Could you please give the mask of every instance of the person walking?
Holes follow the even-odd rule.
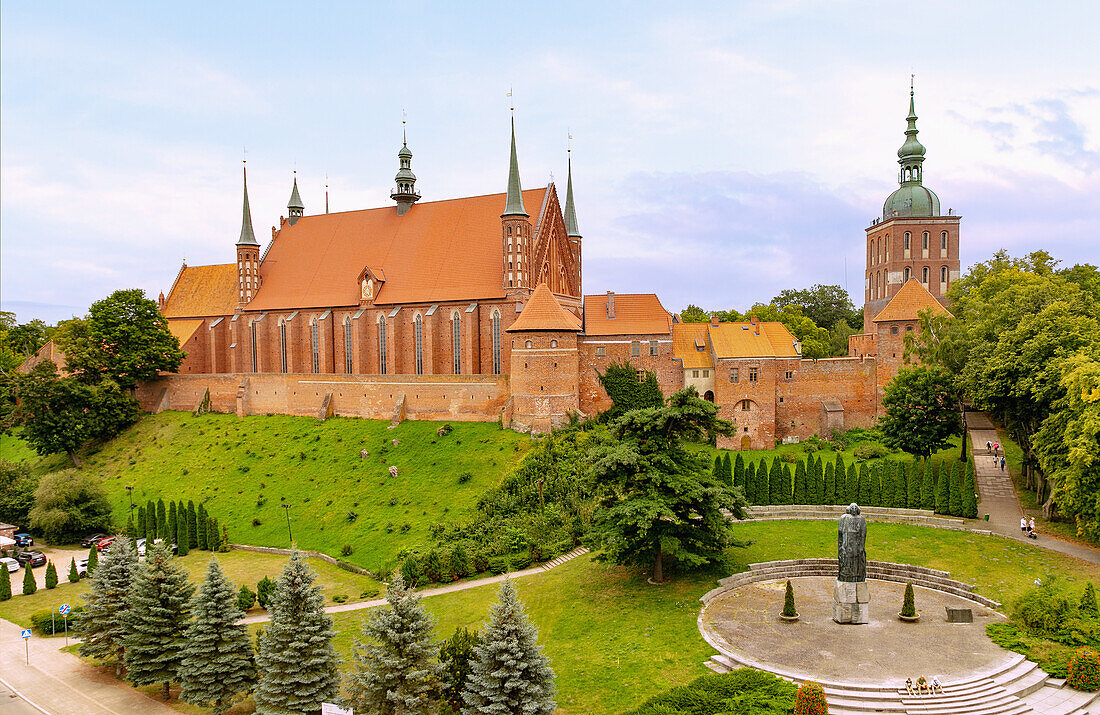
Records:
[[[1003,455],[1000,459],[1000,469],[1003,473],[1005,470],[1006,461],[1004,456]]]
[[[987,441],[987,454],[991,454],[992,452],[992,442],[988,440]]]
[[[1026,517],[1022,516],[1020,520],[1020,526],[1021,532],[1027,533],[1028,528],[1028,522]]]
[[[1035,530],[1035,522],[1034,517],[1031,517],[1029,521],[1028,528],[1029,532],[1034,532]]]

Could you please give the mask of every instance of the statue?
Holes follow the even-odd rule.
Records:
[[[833,620],[838,623],[864,624],[869,622],[869,595],[866,579],[866,518],[861,516],[859,506],[853,502],[847,507],[838,524],[838,574],[834,589],[834,609]]]

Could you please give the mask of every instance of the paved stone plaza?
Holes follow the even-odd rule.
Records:
[[[788,624],[778,618],[782,608],[785,580],[752,583],[719,596],[706,607],[699,624],[723,648],[776,673],[826,681],[901,686],[907,677],[938,677],[945,682],[955,682],[993,668],[1014,655],[994,644],[985,634],[986,624],[1005,620],[996,612],[952,595],[916,587],[916,606],[922,617],[918,623],[902,623],[896,616],[903,602],[904,584],[870,580],[870,623],[863,625],[836,624],[832,619],[834,579],[818,577],[792,578],[800,621]],[[975,622],[968,624],[947,624],[945,606],[972,608]]]

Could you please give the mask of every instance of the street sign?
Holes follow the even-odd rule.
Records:
[[[345,709],[330,703],[322,703],[321,711],[321,715],[354,715],[353,709],[349,708]]]
[[[21,629],[21,638],[26,640],[31,638],[32,633],[31,629]]]
[[[60,615],[66,617],[70,613],[71,609],[69,604],[62,604],[58,610]]]

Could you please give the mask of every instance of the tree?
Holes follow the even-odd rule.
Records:
[[[0,602],[12,599],[12,590],[10,578],[10,574],[5,565],[4,567],[0,567]]]
[[[784,617],[793,618],[798,616],[793,590],[790,580],[786,581],[784,603],[782,614]]]
[[[797,504],[808,504],[812,502],[807,498],[806,479],[806,472],[804,463],[800,460],[796,465],[794,477],[792,503]]]
[[[921,504],[921,486],[922,478],[919,469],[920,466],[918,462],[913,462],[907,470],[907,497],[906,502],[907,508],[914,509],[919,509]]]
[[[256,591],[258,604],[263,608],[268,609],[273,599],[276,585],[270,577],[266,576],[258,582]]]
[[[967,518],[977,518],[976,486],[973,467],[973,463],[967,463],[963,483],[961,498],[961,504],[962,510],[960,515]]]
[[[360,637],[356,639],[353,650],[354,664],[348,677],[347,700],[354,710],[382,715],[426,715],[437,712],[443,664],[439,662],[439,645],[433,641],[435,621],[424,609],[418,596],[404,582],[399,572],[395,572],[385,594],[388,608],[374,610],[369,617],[361,622]]]
[[[745,477],[745,464],[741,453],[738,452],[733,463],[732,470],[732,481],[734,485],[742,488],[743,492],[747,489]]]
[[[857,502],[867,505],[871,504],[871,486],[870,471],[867,464],[863,463],[860,468],[857,485]]]
[[[839,321],[843,321],[853,329],[862,329],[862,313],[855,308],[847,291],[838,285],[822,285],[818,284],[806,289],[799,290],[789,289],[784,290],[771,300],[771,304],[781,309],[791,306],[795,306],[801,309],[802,314],[809,318],[819,327],[828,329]]]
[[[168,529],[167,514],[165,505],[162,498],[158,500],[156,507],[157,529],[157,538],[163,539],[170,542],[171,538]]]
[[[710,322],[710,314],[699,307],[690,303],[680,314],[681,322],[686,323],[705,323]]]
[[[954,516],[962,516],[963,512],[962,493],[963,489],[956,471],[956,465],[953,464],[948,485],[949,492],[948,493],[949,506],[948,513]]]
[[[920,509],[933,510],[935,506],[935,480],[933,472],[933,463],[929,460],[925,460],[921,490],[921,500]]]
[[[456,628],[454,634],[442,643],[440,649],[440,661],[444,664],[442,701],[455,712],[460,712],[463,705],[462,694],[469,676],[472,670],[476,647],[482,642],[477,631],[472,633],[466,628]]]
[[[181,501],[180,506],[177,512],[177,527],[175,536],[179,557],[187,556],[189,552],[190,536],[188,525],[187,511],[183,506]]]
[[[37,590],[37,584],[30,564],[28,563],[24,570],[24,576],[22,590],[23,595],[33,595]],[[6,565],[2,568],[6,569]]]
[[[829,356],[834,357],[843,357],[848,355],[849,349],[850,337],[854,335],[860,334],[860,330],[853,328],[846,320],[838,320],[829,328]]]
[[[91,586],[85,598],[85,609],[79,622],[78,633],[82,639],[79,650],[81,656],[96,658],[106,663],[114,663],[117,676],[122,676],[125,650],[125,639],[128,633],[126,621],[130,603],[130,593],[139,560],[128,538],[118,537],[93,575],[89,561],[89,571]]]
[[[15,463],[0,459],[0,523],[17,524],[28,523],[29,513],[34,503],[34,495],[40,479],[31,473],[27,464]]]
[[[57,586],[58,578],[56,568],[53,561],[48,561],[45,576],[45,585],[46,589],[53,589]]]
[[[760,501],[757,490],[757,483],[756,468],[754,463],[750,462],[745,469],[745,490],[744,492],[747,504],[758,505]]]
[[[597,373],[598,380],[613,402],[613,406],[601,414],[600,420],[611,422],[630,410],[658,407],[664,404],[664,398],[657,382],[655,373],[646,372],[644,379],[639,379],[638,370],[628,362],[610,364],[604,373]]]
[[[912,583],[907,583],[905,589],[901,614],[903,617],[912,618],[916,617],[914,591]]]
[[[768,503],[774,505],[781,505],[787,503],[787,493],[788,489],[784,483],[784,473],[783,466],[778,456],[773,459],[768,479],[769,487],[769,499]]]
[[[35,502],[30,512],[29,518],[31,527],[41,531],[47,540],[62,543],[75,540],[83,534],[92,531],[110,529],[111,506],[99,480],[90,474],[71,469],[45,474],[41,479],[35,494]]]
[[[208,536],[207,532],[209,524],[209,519],[204,506],[201,502],[196,508],[197,548],[200,550],[208,550]]]
[[[98,547],[93,543],[90,548],[86,566],[86,576],[91,576],[98,567]]]
[[[920,457],[928,457],[932,452],[949,445],[949,438],[958,431],[958,417],[953,388],[953,378],[944,368],[921,366],[913,368],[902,368],[897,375],[886,387],[883,399],[884,414],[879,425],[887,446],[900,449]]]
[[[947,514],[950,508],[949,501],[949,482],[953,475],[954,465],[952,465],[949,470],[941,470],[936,484],[935,505],[935,512],[942,514]]]
[[[801,347],[801,356],[805,359],[818,359],[828,356],[830,349],[830,336],[827,327],[820,327],[810,318],[804,315],[800,307],[792,304],[779,309],[774,305],[754,304],[745,315],[746,320],[754,317],[763,322],[780,322],[799,340]]]
[[[282,574],[278,577],[270,611],[271,619],[265,631],[257,659],[257,668],[260,675],[254,693],[257,711],[261,715],[268,713],[314,713],[319,702],[332,700],[338,695],[339,679],[337,671],[338,658],[332,644],[334,634],[332,618],[324,613],[324,600],[320,586],[315,584],[316,574],[307,565],[299,552],[294,549]]]
[[[68,581],[71,583],[75,583],[80,580],[80,576],[78,571],[76,567],[75,557],[71,557],[70,562],[70,568],[68,574]]]
[[[176,372],[185,355],[180,349],[178,341],[169,331],[167,321],[160,312],[155,301],[145,298],[142,289],[117,290],[109,296],[91,305],[84,329],[64,332],[58,336],[59,346],[66,355],[69,370],[84,382],[97,383],[106,378],[112,380],[125,389],[133,388],[137,383],[155,378],[159,372]]]
[[[409,554],[402,563],[401,572],[402,578],[409,587],[415,588],[422,581],[422,571],[418,561],[414,554]]]
[[[245,614],[239,607],[231,584],[225,576],[217,560],[211,558],[203,582],[188,604],[193,618],[187,627],[179,672],[182,700],[199,706],[211,708],[216,715],[224,713],[238,696],[244,696],[256,680],[256,671],[251,644],[246,626],[240,623]]]
[[[1098,608],[1095,589],[1091,581],[1087,583],[1080,602],[1079,608],[1082,613],[1095,617],[1100,614]]]
[[[188,514],[187,518],[188,542],[189,548],[198,548],[197,538],[198,520],[194,502],[189,500],[187,507]]]
[[[246,612],[254,606],[256,602],[256,594],[246,585],[242,585],[238,591],[237,602],[237,606],[242,612]]]
[[[529,620],[512,581],[505,578],[498,594],[498,600],[490,609],[490,619],[482,633],[481,642],[474,648],[475,658],[462,695],[464,702],[463,715],[480,715],[484,713],[498,713],[502,715],[551,715],[556,710],[554,676],[548,659],[537,642],[537,630]]]
[[[124,620],[127,632],[124,641],[127,679],[137,685],[163,684],[164,700],[170,700],[170,683],[179,678],[183,656],[184,632],[190,615],[188,602],[195,591],[185,571],[177,565],[167,542],[157,544],[147,543],[146,558],[136,569],[127,612]]]
[[[156,530],[157,526],[156,517],[156,508],[153,500],[148,500],[145,510],[145,519],[144,523],[143,536],[146,540],[146,544],[150,547],[155,542],[157,535]]]
[[[731,434],[733,426],[717,418],[717,406],[698,397],[693,387],[687,387],[672,395],[665,406],[629,411],[610,425],[614,440],[598,445],[590,452],[597,507],[589,540],[601,557],[622,564],[651,564],[653,581],[663,581],[663,563],[666,558],[690,569],[704,565],[719,557],[732,542],[732,526],[723,513],[725,508],[741,519],[744,500],[727,485],[720,484],[709,474],[707,457],[685,447],[685,440],[700,440],[713,433]]]

